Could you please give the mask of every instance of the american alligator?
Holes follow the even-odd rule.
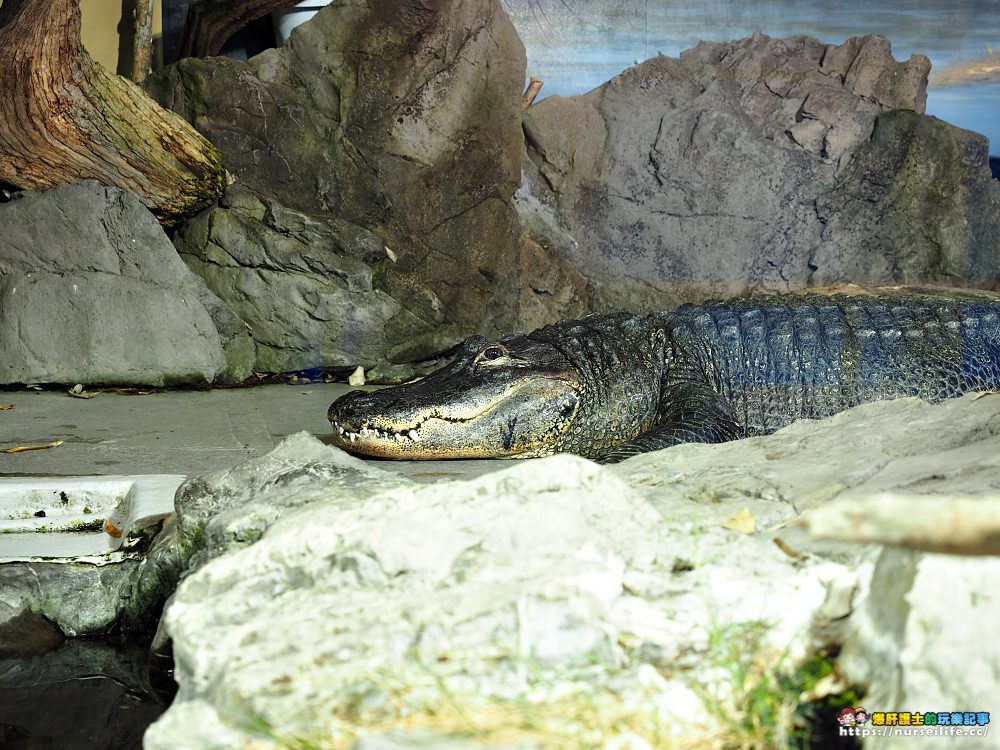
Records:
[[[860,403],[913,395],[933,402],[976,390],[1000,390],[1000,302],[965,296],[854,296],[784,295],[680,307],[642,317],[621,312],[568,321],[489,342],[477,335],[467,339],[452,363],[417,382],[373,392],[354,391],[334,401],[328,412],[337,444],[354,453],[397,459],[532,457],[569,451],[608,462],[683,442],[719,442],[773,432],[797,419],[825,417]]]

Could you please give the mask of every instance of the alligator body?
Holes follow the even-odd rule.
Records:
[[[419,382],[369,393],[352,392],[334,402],[328,412],[337,444],[354,453],[400,459],[531,457],[566,451],[610,462],[683,442],[719,442],[772,432],[798,419],[826,417],[860,403],[913,395],[932,402],[978,390],[1000,390],[1000,302],[961,296],[855,296],[785,295],[679,307],[673,311],[637,316],[621,313],[588,316],[490,342],[478,336],[468,339],[453,362]]]

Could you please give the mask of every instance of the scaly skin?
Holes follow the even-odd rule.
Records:
[[[629,456],[683,442],[717,442],[773,432],[797,419],[825,417],[860,403],[913,395],[933,402],[976,390],[1000,390],[1000,303],[962,296],[800,296],[786,295],[682,307],[644,317],[625,314],[593,315],[488,343],[479,336],[469,339],[454,362],[420,382],[367,394],[354,392],[335,401],[328,412],[339,445],[356,453],[393,458],[529,457],[567,451],[613,463]]]

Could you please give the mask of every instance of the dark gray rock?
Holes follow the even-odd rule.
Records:
[[[385,326],[401,306],[384,292],[374,290],[372,264],[389,261],[380,239],[355,225],[328,218],[315,218],[283,207],[269,199],[261,199],[245,187],[231,185],[220,204],[186,224],[175,238],[175,245],[188,266],[203,278],[214,294],[229,301],[236,314],[251,327],[257,348],[256,370],[282,372],[320,367],[351,365],[372,366],[386,350]]]
[[[112,564],[95,564],[88,562],[50,562],[42,561],[6,562],[0,565],[0,607],[16,613],[28,610],[50,622],[66,635],[71,637],[103,634],[110,631],[127,605],[128,589],[138,570],[139,560],[127,558]]]
[[[0,600],[0,659],[36,654],[42,654],[55,649],[63,642],[64,637],[60,630],[44,617],[33,612],[27,608],[18,609]]]
[[[837,282],[918,282],[990,284],[998,278],[1000,184],[990,180],[985,140],[922,115],[929,62],[920,55],[898,64],[885,38],[864,36],[834,47],[809,38],[773,39],[760,35],[730,43],[703,43],[676,59],[660,56],[638,65],[584,96],[546,99],[525,111],[525,128],[530,164],[525,171],[529,192],[549,214],[549,221],[574,239],[563,244],[571,260],[594,283],[598,306],[646,310],[685,300],[763,290],[781,291]]]
[[[0,383],[128,383],[139,384],[208,383],[249,372],[249,357],[236,346],[226,349],[206,304],[214,305],[221,320],[226,308],[180,260],[159,224],[132,193],[90,181],[63,186],[41,193],[25,193],[0,207]]]
[[[514,202],[521,225],[520,255],[519,262],[521,282],[519,325],[526,332],[563,318],[579,318],[590,312],[594,294],[589,281],[573,264],[571,259],[577,247],[574,239],[559,222],[551,204],[542,203],[531,188],[539,178],[529,161],[526,167],[524,182],[516,194]],[[540,192],[544,195],[545,190],[543,186]]]
[[[499,1],[444,0],[401,8],[394,0],[346,1],[333,4],[294,32],[288,45],[243,62],[221,59],[185,60],[162,71],[148,86],[158,101],[182,115],[219,147],[229,171],[276,212],[296,212],[320,222],[338,221],[335,236],[377,237],[381,245],[372,272],[371,286],[396,301],[374,295],[368,309],[354,315],[345,292],[320,315],[332,328],[318,361],[365,361],[380,353],[395,363],[420,359],[447,349],[471,332],[506,333],[517,323],[519,223],[510,199],[519,185],[523,143],[520,125],[520,97],[525,65],[523,48]],[[264,357],[270,368],[301,360],[306,334],[297,330],[318,325],[307,318],[309,300],[273,320]],[[349,292],[365,293],[360,267],[340,276],[352,253],[343,243],[312,273],[339,277],[332,283]],[[190,258],[207,258],[211,253],[240,256],[253,223],[244,212],[243,228],[228,235],[234,246],[200,246],[188,229],[183,250]],[[251,298],[262,286],[210,281],[216,291],[238,310],[257,303]],[[290,260],[300,249],[289,245],[277,271],[301,276],[300,263]],[[339,306],[343,319],[324,318]],[[358,339],[353,331],[361,324],[368,330]]]
[[[938,119],[906,111],[892,111],[878,116],[872,137],[860,145],[850,163],[838,173],[832,189],[817,200],[817,212],[824,224],[821,243],[810,261],[816,268],[810,279],[819,286],[845,280],[848,269],[865,269],[866,280],[877,283],[912,283],[926,280],[953,284],[967,282],[987,284],[998,279],[998,251],[1000,240],[1000,183],[990,177],[986,137],[954,127]]]

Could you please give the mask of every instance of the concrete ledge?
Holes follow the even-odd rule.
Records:
[[[129,541],[138,532],[174,512],[174,493],[185,477],[181,475],[157,475],[86,477],[57,477],[33,479],[0,479],[0,563],[31,560],[66,561],[114,562],[129,546]]]

